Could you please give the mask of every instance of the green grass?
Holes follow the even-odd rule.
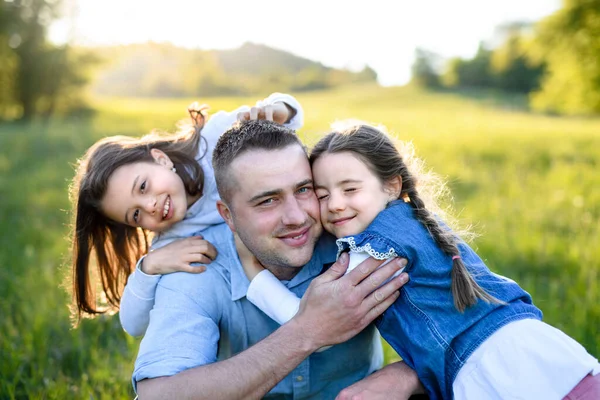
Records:
[[[545,320],[580,341],[593,355],[600,356],[600,293],[599,289],[600,245],[600,120],[549,117],[518,111],[521,100],[499,99],[443,93],[425,93],[409,88],[381,88],[367,86],[298,96],[306,110],[306,126],[301,135],[310,144],[335,119],[356,118],[385,125],[401,139],[413,141],[418,155],[426,160],[428,166],[447,178],[454,196],[454,208],[462,223],[473,224],[479,236],[473,244],[493,270],[517,280],[531,295],[544,313]],[[68,182],[74,172],[71,165],[97,138],[115,134],[140,135],[154,128],[173,130],[175,121],[184,117],[187,104],[193,100],[103,99],[96,102],[97,113],[89,120],[54,121],[49,127],[0,125],[0,317],[0,399],[82,398],[107,399],[133,398],[130,377],[139,342],[122,333],[117,318],[109,316],[83,322],[78,329],[72,329],[67,308],[68,296],[60,287],[68,254]],[[210,104],[213,110],[230,109],[253,98],[200,99]],[[387,348],[388,361],[397,357]]]

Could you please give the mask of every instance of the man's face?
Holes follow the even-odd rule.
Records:
[[[291,145],[283,149],[270,151],[260,150],[248,151],[234,160],[230,167],[229,175],[235,188],[230,197],[228,208],[224,216],[232,231],[236,232],[249,251],[266,267],[274,272],[288,268],[299,268],[305,265],[312,257],[314,246],[322,231],[319,213],[319,204],[314,192],[311,170],[304,150],[298,145]]]

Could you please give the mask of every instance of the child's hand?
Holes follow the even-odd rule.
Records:
[[[163,247],[149,253],[143,260],[141,267],[143,272],[150,275],[165,274],[176,272],[200,273],[206,270],[206,266],[191,266],[190,263],[197,263],[208,264],[217,257],[217,251],[213,245],[205,240],[200,235],[183,239],[179,239]]]
[[[283,124],[293,117],[294,110],[282,102],[276,102],[276,103],[259,107],[253,107],[248,111],[238,113],[237,117],[238,121],[253,120],[267,120],[276,122],[280,124]]]

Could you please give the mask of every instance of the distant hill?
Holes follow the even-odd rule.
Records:
[[[320,63],[280,50],[263,45],[247,43],[234,50],[205,50],[181,48],[170,44],[145,43],[121,46],[94,48],[93,51],[104,61],[91,85],[93,93],[101,95],[154,97],[206,96],[221,95],[246,95],[276,91],[303,91],[329,88],[357,82],[375,82],[377,77],[376,72],[367,66],[361,72],[355,72],[327,67]]]

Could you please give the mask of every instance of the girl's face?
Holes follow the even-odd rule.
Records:
[[[172,169],[173,164],[166,154],[154,148],[151,153],[155,161],[131,163],[120,167],[113,172],[109,179],[106,193],[101,202],[102,210],[107,217],[117,222],[136,227],[141,227],[156,232],[164,231],[185,218],[188,205],[192,204],[195,199],[190,197],[187,193],[182,180]]]
[[[397,199],[400,189],[391,183],[383,184],[360,159],[350,152],[343,152],[339,153],[325,153],[314,162],[312,169],[316,192],[320,205],[321,219],[324,229],[339,238],[362,232],[386,206],[389,201]]]

